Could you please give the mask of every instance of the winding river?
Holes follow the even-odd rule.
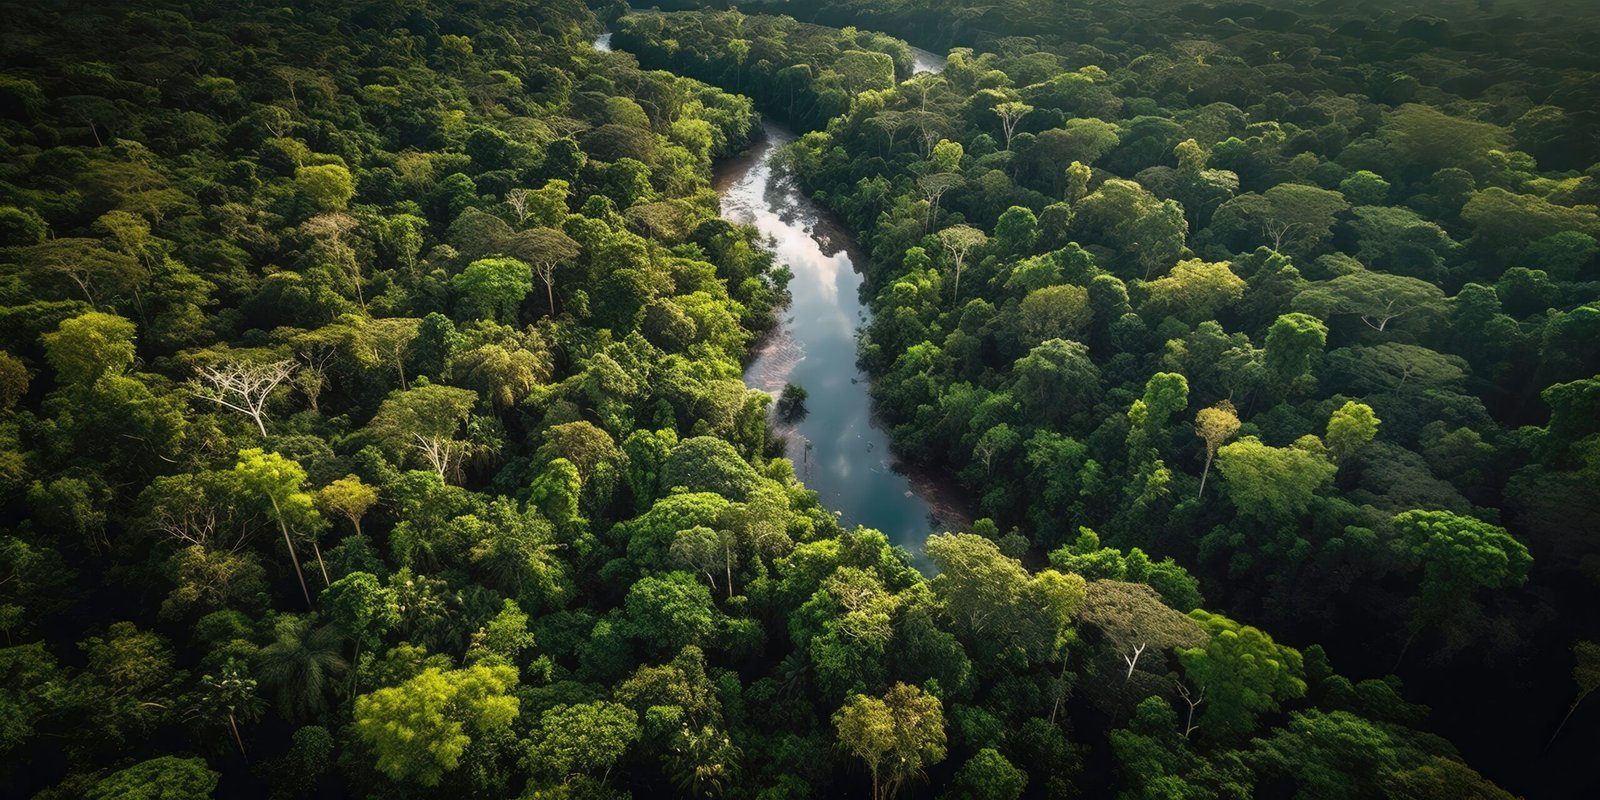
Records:
[[[743,378],[748,386],[776,395],[791,383],[806,389],[805,414],[792,422],[774,419],[774,430],[786,439],[788,453],[800,478],[845,525],[861,525],[883,531],[894,544],[907,548],[925,569],[922,553],[926,537],[936,531],[962,529],[969,522],[956,499],[961,495],[947,482],[899,463],[891,450],[888,435],[873,413],[868,377],[856,364],[857,331],[871,319],[861,294],[863,257],[848,232],[786,177],[774,173],[773,155],[795,137],[783,127],[766,121],[760,139],[746,153],[716,165],[714,180],[725,219],[754,226],[779,260],[793,272],[790,304],[780,312],[779,325],[759,344]],[[916,72],[942,70],[944,58],[913,47]],[[593,46],[610,51],[610,34],[601,34]]]

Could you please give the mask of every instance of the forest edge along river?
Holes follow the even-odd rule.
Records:
[[[753,225],[777,259],[794,274],[789,284],[790,303],[779,311],[778,325],[758,343],[743,378],[748,386],[778,396],[788,383],[805,389],[804,413],[791,421],[773,417],[774,430],[783,437],[798,476],[845,525],[863,525],[884,532],[891,542],[909,550],[924,569],[923,548],[927,535],[946,530],[963,530],[970,522],[949,479],[900,462],[892,452],[889,437],[873,413],[869,377],[856,365],[857,333],[871,318],[861,295],[863,258],[848,231],[774,168],[774,154],[795,137],[783,127],[766,120],[758,140],[744,153],[715,165],[714,185],[721,197],[721,214],[732,222]],[[937,72],[944,67],[944,58],[913,47],[916,72]],[[595,49],[611,51],[611,35],[605,32],[594,41]]]

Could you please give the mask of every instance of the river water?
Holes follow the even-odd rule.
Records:
[[[860,293],[862,256],[848,233],[786,177],[774,174],[773,152],[794,139],[783,127],[767,122],[762,139],[744,154],[717,165],[715,181],[725,219],[754,226],[780,262],[795,274],[790,283],[791,304],[780,312],[780,325],[760,343],[744,377],[747,385],[777,396],[789,382],[807,390],[804,415],[792,422],[774,418],[774,430],[787,439],[787,452],[800,478],[843,523],[876,528],[920,558],[929,533],[963,528],[967,522],[953,498],[960,496],[945,481],[899,464],[891,450],[888,435],[873,414],[868,377],[856,364],[857,330],[870,319]]]
[[[792,180],[774,173],[773,155],[795,137],[782,126],[764,122],[761,138],[744,154],[717,164],[714,180],[725,219],[754,226],[778,260],[792,271],[790,304],[780,311],[779,325],[759,343],[743,378],[748,386],[777,396],[790,382],[808,391],[804,415],[793,421],[773,419],[775,432],[784,437],[798,476],[845,525],[861,525],[883,531],[893,543],[909,550],[924,569],[923,546],[930,533],[964,529],[969,522],[958,499],[961,495],[949,481],[899,463],[890,448],[889,437],[873,413],[868,376],[856,364],[857,332],[871,318],[861,293],[863,256],[846,230],[798,189]],[[942,71],[945,58],[913,47],[916,72]],[[605,33],[594,40],[595,49],[611,51],[611,34]]]
[[[911,48],[913,59],[913,73],[937,73],[942,72],[946,65],[947,60],[945,56],[941,56],[924,49],[913,46]],[[609,47],[609,36],[607,36],[607,47]]]

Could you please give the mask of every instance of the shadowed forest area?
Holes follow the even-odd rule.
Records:
[[[1600,326],[1600,14],[1580,0],[1442,0],[1417,10],[1379,1],[857,0],[585,6],[576,0],[63,1],[0,4],[0,660],[0,786],[42,800],[250,798],[1306,798],[1558,798],[1595,796],[1600,673]],[[820,255],[849,251],[862,280],[856,368],[895,453],[974,518],[909,545],[840,515],[807,486],[783,427],[829,400],[819,383],[762,392],[743,379],[757,347],[785,325],[794,273],[756,225],[724,217],[712,167],[752,151],[767,127],[784,134],[759,162],[829,215]]]

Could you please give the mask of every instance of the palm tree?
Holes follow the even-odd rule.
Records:
[[[212,709],[226,713],[232,734],[243,758],[248,759],[238,725],[239,721],[252,722],[258,718],[261,702],[255,693],[257,682],[251,678],[244,666],[235,659],[229,658],[216,675],[206,674],[201,681],[204,705]]]
[[[328,692],[338,686],[338,679],[350,666],[341,654],[344,642],[333,625],[313,626],[311,617],[285,615],[276,624],[276,641],[257,653],[257,674],[262,683],[273,691],[278,708],[285,718],[296,722],[308,720],[327,708]]]

